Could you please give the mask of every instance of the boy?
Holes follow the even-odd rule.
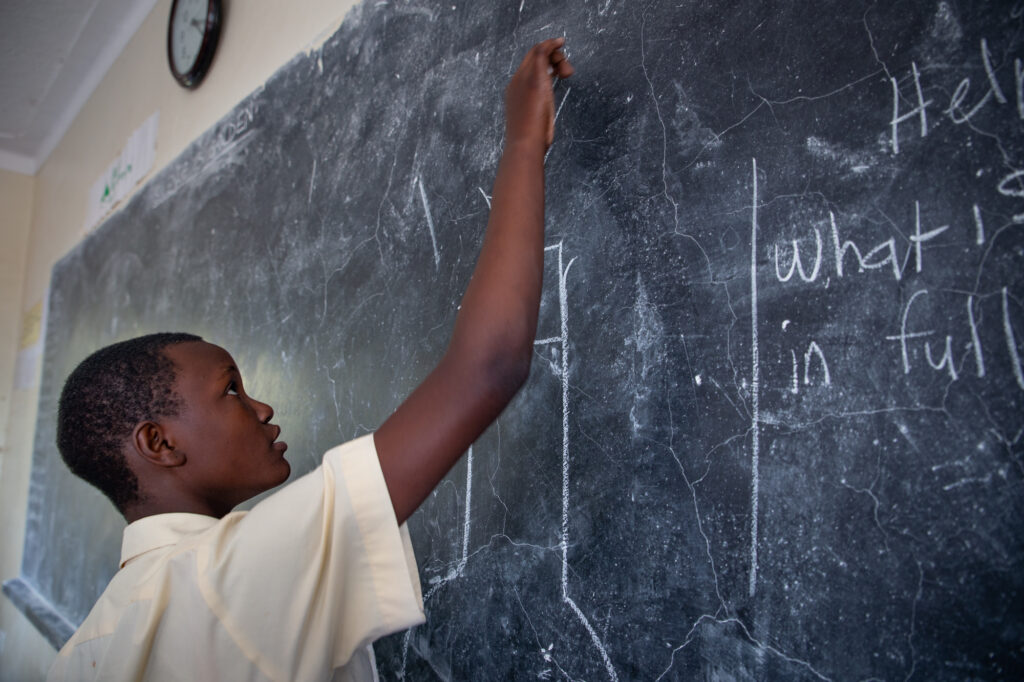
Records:
[[[544,178],[543,159],[555,133],[552,78],[567,78],[573,71],[558,39],[540,42],[529,51],[506,90],[506,136],[482,252],[462,302],[448,350],[436,368],[375,433],[330,450],[319,468],[262,501],[249,512],[230,512],[238,503],[284,482],[290,472],[271,407],[247,395],[235,364],[228,352],[191,335],[157,334],[116,344],[89,356],[69,377],[60,400],[58,445],[70,469],[106,493],[126,518],[120,571],[54,663],[49,679],[152,680],[375,680],[372,641],[423,621],[418,574],[404,523],[462,454],[505,408],[528,374],[538,313],[543,263]]]

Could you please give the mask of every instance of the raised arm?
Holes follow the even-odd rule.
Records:
[[[374,440],[398,522],[403,523],[435,487],[463,453],[500,414],[528,376],[537,321],[542,282],[544,234],[544,155],[554,135],[554,107],[552,78],[566,78],[574,71],[561,49],[565,39],[552,39],[537,44],[529,51],[506,89],[506,139],[494,186],[491,211],[484,242],[474,273],[465,293],[448,349],[438,365],[375,433]]]

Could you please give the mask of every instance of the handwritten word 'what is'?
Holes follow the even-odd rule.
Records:
[[[840,279],[855,273],[849,267],[856,266],[856,273],[878,270],[891,272],[895,281],[901,282],[913,258],[916,273],[923,272],[925,261],[922,245],[949,229],[948,224],[926,230],[922,228],[920,202],[914,201],[915,227],[909,238],[910,244],[902,261],[898,256],[895,238],[888,238],[866,252],[852,240],[841,237],[835,214],[829,211],[831,254],[826,255],[821,231],[814,225],[814,259],[807,255],[806,243],[796,239],[774,243],[773,248],[774,269],[776,280],[783,283],[801,281],[807,283],[818,281],[827,270]],[[912,310],[920,297],[928,295],[928,289],[918,289],[902,308],[900,333],[885,338],[899,344],[904,373],[909,374],[913,366],[911,359],[912,343],[924,343],[923,353],[931,369],[947,372],[952,380],[960,379],[963,363],[955,361],[953,335],[946,335],[944,348],[935,351],[927,338],[937,334],[936,330],[908,331]],[[1019,350],[1011,318],[1011,298],[1007,288],[1002,287],[1002,316],[1003,336],[1016,382],[1024,390],[1024,381]],[[964,350],[973,356],[977,377],[986,377],[983,347],[978,328],[976,312],[978,302],[974,295],[967,295],[965,321],[971,337]],[[804,360],[805,384],[812,356],[817,356],[825,374],[824,384],[830,384],[827,364],[821,348],[815,344],[807,349]],[[976,205],[974,209],[978,246],[985,243],[983,224],[980,219],[980,211]],[[793,355],[793,393],[797,386],[797,358]],[[804,246],[804,255],[800,255],[802,242]]]

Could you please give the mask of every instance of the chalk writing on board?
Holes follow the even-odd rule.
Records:
[[[752,162],[751,246],[750,277],[751,303],[751,349],[752,354],[751,371],[752,376],[750,392],[751,400],[751,434],[752,438],[751,453],[751,473],[752,479],[750,512],[751,516],[750,551],[750,566],[748,588],[751,598],[756,594],[758,559],[757,552],[758,546],[759,476],[760,439],[759,422],[760,360],[759,355],[758,333],[757,244],[757,235],[758,227],[757,218],[758,204],[757,163],[755,157]]]
[[[967,103],[971,87],[970,77],[963,77],[952,91],[948,104],[941,112],[956,125],[970,124],[973,119],[993,102],[1000,107],[1006,106],[1010,116],[1024,120],[1024,65],[1019,57],[1014,59],[1014,88],[1016,95],[1016,112],[1012,107],[993,69],[992,56],[987,39],[982,37],[979,46],[980,60],[984,68],[986,80],[984,94],[972,104]],[[914,89],[913,105],[909,110],[901,109],[902,96],[898,80],[890,75],[892,91],[892,116],[890,122],[890,145],[894,155],[900,154],[900,125],[906,123],[913,125],[913,119],[917,120],[918,139],[927,138],[930,129],[926,110],[936,102],[924,98],[921,72],[916,62],[911,62],[911,73]],[[1024,169],[1015,169],[1002,177],[996,186],[996,190],[1003,196],[1024,198],[1024,189],[1019,181],[1024,175]],[[979,241],[983,238],[980,215],[975,206],[975,215],[979,229]],[[1024,212],[1013,215],[1013,222],[1024,222]],[[1004,162],[1009,166],[1011,160],[1003,150]]]
[[[563,265],[563,252],[562,243],[544,249],[556,251],[559,277],[558,286],[561,335],[560,340],[561,348],[562,428],[562,515],[560,547],[562,558],[561,581],[562,598],[581,622],[589,635],[592,643],[601,655],[602,661],[610,679],[616,681],[618,677],[603,642],[583,612],[569,594],[568,579],[569,564],[568,560],[569,484],[569,407],[568,396],[569,380],[568,376],[569,368],[568,350],[569,346],[567,289],[566,282],[568,273],[575,259],[570,260],[568,264]]]
[[[850,255],[858,273],[888,268],[896,282],[904,277],[905,268],[913,256],[916,273],[922,272],[924,265],[924,244],[938,237],[949,229],[948,223],[922,232],[920,202],[914,201],[914,231],[908,238],[910,245],[904,257],[900,258],[897,251],[895,238],[891,237],[882,241],[865,252],[859,244],[852,239],[840,238],[840,232],[834,211],[829,211],[830,230],[832,239],[834,271],[837,277],[849,276],[853,272],[849,269]],[[816,282],[822,270],[823,254],[821,234],[817,226],[812,226],[815,246],[813,264],[808,272],[800,247],[801,241],[792,238],[789,248],[776,242],[772,248],[776,279],[781,282],[789,282],[797,272],[802,282]],[[786,265],[787,251],[791,254]]]
[[[955,124],[960,125],[969,122],[993,100],[1000,105],[1008,104],[1008,100],[993,70],[991,52],[986,39],[982,38],[980,42],[980,54],[987,80],[987,89],[984,95],[972,105],[965,104],[971,87],[970,78],[964,77],[953,91],[947,106],[942,112]],[[899,125],[917,118],[918,122],[919,138],[927,137],[929,130],[927,118],[927,108],[934,103],[932,99],[925,99],[922,93],[921,75],[916,62],[912,62],[912,73],[915,95],[913,108],[907,111],[901,111],[900,102],[902,98],[896,77],[890,77],[893,95],[890,143],[894,154],[899,154]],[[1024,72],[1021,65],[1021,61],[1018,57],[1014,62],[1016,78],[1015,83],[1018,116],[1024,120]],[[965,111],[964,106],[971,107]]]
[[[950,379],[955,382],[960,378],[963,365],[954,358],[954,335],[948,334],[933,347],[929,338],[937,334],[936,330],[916,328],[911,323],[917,303],[930,294],[927,288],[915,290],[901,310],[899,334],[885,336],[886,341],[898,343],[903,373],[910,374],[915,365],[912,361],[910,349],[920,339],[927,364],[931,369],[948,373]],[[1001,311],[1005,340],[1005,349],[1018,386],[1024,390],[1024,379],[1021,375],[1020,353],[1013,328],[1007,288],[1003,286],[1000,290],[1002,303]],[[975,375],[979,378],[986,377],[985,351],[981,340],[975,315],[975,294],[964,296],[966,325],[971,340],[969,344],[975,367]],[[951,314],[946,317],[949,322],[955,322],[956,318]]]
[[[560,363],[550,363],[550,369],[560,379],[562,441],[561,446],[561,520],[558,546],[561,559],[560,584],[562,600],[583,626],[600,657],[609,679],[617,682],[618,676],[602,639],[569,592],[569,544],[570,490],[569,387],[569,316],[567,277],[575,259],[564,262],[563,243],[545,246],[545,254],[552,254],[557,260],[558,283],[557,281],[560,335],[534,340],[535,347],[551,345],[558,347]],[[428,604],[440,589],[463,575],[469,556],[468,550],[470,537],[473,451],[472,446],[467,455],[467,464],[461,556],[447,574],[433,579],[430,588],[424,596],[424,605]],[[403,635],[402,652],[402,665],[398,675],[404,678],[412,628]],[[551,647],[542,650],[542,656],[546,662],[552,663],[556,661]],[[418,180],[419,185],[422,192],[422,183]]]

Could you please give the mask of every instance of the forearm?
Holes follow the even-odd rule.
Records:
[[[449,349],[449,354],[497,371],[523,371],[522,380],[528,367],[536,328],[543,273],[544,223],[544,146],[531,142],[512,142],[503,152],[494,184],[491,213],[477,265],[462,301]]]
[[[439,364],[376,434],[376,442],[398,522],[404,522],[463,453],[498,416],[527,377],[536,327],[543,270],[543,232],[544,206],[543,149],[511,144],[502,155],[495,181],[490,218],[477,265],[464,296],[448,350]],[[415,450],[432,455],[416,457],[402,433],[416,433]]]

